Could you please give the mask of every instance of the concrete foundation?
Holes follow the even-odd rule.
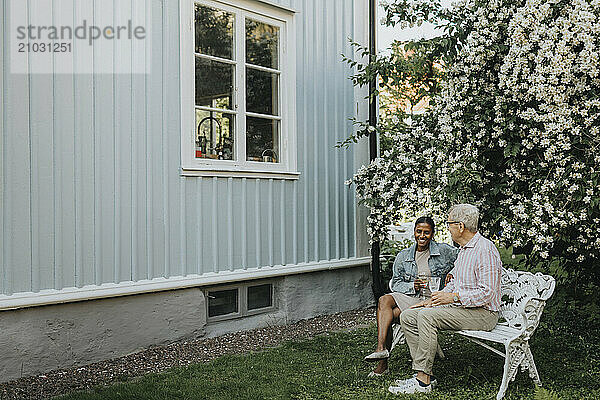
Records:
[[[281,277],[270,281],[275,287],[274,303],[276,307],[270,312],[229,320],[207,323],[205,288],[193,288],[139,295],[5,311],[0,314],[0,347],[4,355],[0,360],[0,382],[8,381],[24,376],[40,374],[54,369],[80,366],[129,354],[152,346],[165,344],[183,339],[216,336],[230,332],[291,323],[302,319],[369,306],[373,304],[369,268],[365,266]]]
[[[274,300],[277,310],[267,313],[229,320],[210,323],[206,326],[207,337],[214,337],[227,333],[263,327],[289,324],[304,319],[371,306],[374,302],[371,285],[370,271],[368,266],[293,275],[287,276],[271,281],[275,286],[275,293]]]

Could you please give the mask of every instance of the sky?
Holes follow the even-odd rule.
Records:
[[[379,51],[385,51],[391,44],[395,40],[403,41],[412,39],[429,38],[437,36],[441,34],[441,30],[435,30],[433,25],[429,24],[423,24],[419,27],[417,27],[402,29],[398,26],[394,27],[387,27],[381,24],[381,18],[385,15],[382,7],[378,7],[378,12],[377,19],[378,23],[377,42]],[[450,6],[452,0],[441,0],[442,6]]]

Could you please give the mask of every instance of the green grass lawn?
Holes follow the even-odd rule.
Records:
[[[221,357],[211,362],[170,370],[164,373],[150,375],[117,385],[97,388],[93,391],[71,394],[60,399],[221,399],[226,400],[249,399],[370,399],[397,398],[423,398],[423,396],[394,396],[386,391],[393,379],[410,377],[411,372],[407,346],[401,346],[395,350],[390,362],[391,375],[369,380],[366,376],[372,366],[362,361],[362,357],[375,347],[375,326],[348,332],[340,332],[296,342],[288,342],[281,346],[257,353]],[[538,370],[547,391],[536,391],[531,380],[525,372],[519,372],[507,391],[506,399],[600,399],[600,333],[571,316],[560,322],[542,322],[531,343]],[[435,372],[439,381],[438,390],[426,397],[437,399],[494,399],[502,377],[503,359],[457,335],[444,334],[441,340],[447,359],[436,361]]]

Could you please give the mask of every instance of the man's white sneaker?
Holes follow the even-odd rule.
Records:
[[[416,378],[412,378],[403,382],[406,382],[402,385],[396,386],[390,386],[387,390],[393,394],[403,394],[426,393],[430,393],[433,389],[431,384],[426,386],[421,386]]]
[[[415,374],[417,373],[413,374],[412,378],[406,379],[398,379],[394,381],[394,386],[403,386],[413,379],[416,378],[417,374]],[[435,389],[437,385],[437,381],[436,379],[432,377],[430,381],[430,384],[433,390]]]

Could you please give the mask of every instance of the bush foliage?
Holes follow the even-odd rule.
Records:
[[[387,145],[380,157],[358,171],[352,180],[359,198],[371,211],[368,230],[373,240],[384,240],[390,223],[422,212],[424,208],[434,215],[444,215],[451,204],[468,202],[481,207],[481,231],[518,255],[523,253],[525,266],[537,265],[563,282],[600,283],[600,173],[600,0],[462,0],[445,10],[435,1],[400,0],[385,5],[388,24],[416,24],[431,20],[442,28],[443,34],[435,39],[405,43],[410,52],[373,56],[369,65],[362,66],[352,80],[360,86],[381,72],[380,90],[402,89],[402,82],[409,82],[415,62],[423,65],[419,78],[431,99],[428,111],[406,121],[406,114],[396,109],[385,110],[377,129]],[[400,78],[390,80],[391,72]]]

